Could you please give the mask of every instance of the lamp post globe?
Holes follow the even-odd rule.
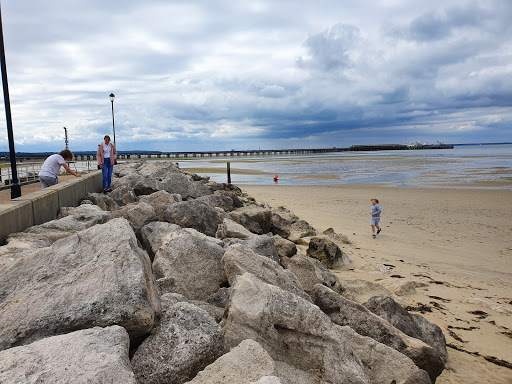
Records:
[[[114,142],[114,146],[116,146],[115,126],[114,117],[114,107],[113,107],[115,96],[112,92],[109,96],[112,106],[112,112],[113,130]]]

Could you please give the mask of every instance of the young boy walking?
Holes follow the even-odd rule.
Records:
[[[380,217],[382,210],[378,203],[379,203],[379,199],[371,199],[371,205],[372,203],[370,215],[371,215],[371,225],[373,234],[373,238],[376,238],[376,234],[378,234],[382,231],[379,225],[380,221]],[[375,230],[377,227],[377,233]]]

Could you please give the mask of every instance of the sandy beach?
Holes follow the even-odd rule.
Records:
[[[440,326],[445,334],[448,346],[449,359],[446,369],[436,383],[512,383],[512,226],[509,212],[512,212],[512,190],[459,189],[449,188],[402,188],[377,184],[353,184],[318,186],[241,186],[242,190],[260,202],[275,207],[283,205],[321,231],[331,227],[337,232],[348,236],[351,243],[340,246],[350,257],[352,264],[335,272],[340,279],[363,279],[375,282],[392,277],[424,283],[425,287],[418,287],[415,294],[400,296],[408,305],[414,307],[424,304],[429,311],[422,313],[428,320]],[[381,225],[383,229],[376,239],[372,238],[369,223],[370,200],[377,197],[383,210]]]

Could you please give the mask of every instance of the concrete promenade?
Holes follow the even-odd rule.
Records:
[[[4,244],[9,234],[22,231],[34,225],[38,225],[57,218],[61,207],[66,207],[77,206],[80,199],[91,192],[100,192],[102,187],[102,176],[101,171],[94,171],[77,178],[70,179],[48,188],[39,190],[9,201],[0,202],[0,245]]]

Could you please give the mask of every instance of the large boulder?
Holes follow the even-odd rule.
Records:
[[[135,171],[142,166],[144,162],[142,161],[129,161],[121,163],[120,163],[114,166],[113,174],[119,178],[126,176]]]
[[[331,227],[322,232],[326,236],[333,241],[337,243],[349,244],[351,243],[346,235],[343,235],[335,232],[333,228]]]
[[[289,241],[298,242],[302,238],[306,237],[315,236],[318,234],[317,230],[313,227],[307,222],[303,220],[299,220],[292,223],[289,228],[289,234],[287,237]]]
[[[97,224],[102,224],[113,218],[112,213],[103,211],[100,207],[94,205],[86,204],[75,207],[63,207],[58,219],[28,228],[24,233],[41,235],[53,241],[69,236],[69,235],[91,227]]]
[[[216,193],[214,194],[198,197],[197,200],[206,204],[213,208],[217,207],[222,209],[227,212],[229,212],[235,209],[235,203],[234,198],[227,194],[222,194]]]
[[[137,168],[137,172],[143,177],[156,180],[165,177],[170,174],[175,173],[182,173],[183,171],[178,168],[175,164],[169,161],[149,161],[141,164],[141,166]]]
[[[230,213],[230,217],[235,221],[242,225],[248,229],[252,232],[260,235],[270,232],[271,225],[272,221],[272,214],[270,208],[263,207],[253,204],[236,209]]]
[[[59,239],[67,237],[77,232],[91,227],[97,224],[103,224],[113,217],[111,212],[104,211],[98,206],[89,204],[85,204],[77,207],[62,207],[58,219],[47,222],[37,226],[33,226],[22,232],[16,233],[9,235],[6,246],[0,247],[0,256],[8,254],[12,258],[15,253],[47,247]]]
[[[292,224],[299,220],[299,217],[294,214],[285,207],[279,206],[281,207],[272,208],[272,220],[271,229],[272,233],[276,234],[286,239],[290,234]]]
[[[80,203],[85,202],[91,202],[96,205],[100,207],[103,211],[114,211],[120,208],[114,199],[110,196],[106,194],[100,193],[88,193],[87,195],[80,199]]]
[[[321,284],[317,284],[314,288],[311,294],[315,304],[323,311],[325,312],[334,323],[343,326],[348,326],[361,335],[369,337],[402,353],[408,357],[421,369],[425,370],[429,375],[431,380],[434,382],[444,369],[445,362],[437,352],[436,350],[419,340],[408,336],[396,328],[380,317],[371,312],[363,306],[347,299]]]
[[[279,263],[279,257],[275,245],[273,237],[270,237],[266,235],[257,235],[253,234],[249,239],[244,240],[240,239],[236,239],[231,241],[224,246],[228,247],[234,244],[241,244],[244,248],[253,250],[253,251],[262,256],[264,256]]]
[[[160,247],[155,256],[153,264],[153,271],[160,289],[163,293],[170,292],[180,293],[189,299],[204,300],[210,295],[218,291],[227,281],[221,261],[224,254],[224,248],[216,244],[191,235],[184,231],[179,231],[173,233],[166,243]]]
[[[175,233],[181,231],[181,227],[178,225],[165,222],[158,221],[154,221],[145,225],[141,229],[141,236],[142,244],[144,248],[148,253],[150,257],[151,261],[153,261],[155,255],[158,251],[164,244],[168,243],[171,238],[175,236]]]
[[[321,284],[330,288],[338,292],[340,288],[340,284],[339,279],[328,270],[321,262],[316,259],[299,255],[295,255],[294,257],[281,259],[281,265],[295,274],[304,290],[309,294],[313,289],[316,284]]]
[[[228,218],[224,218],[222,223],[218,227],[216,234],[216,237],[220,239],[226,239],[235,238],[244,239],[248,239],[257,235],[250,231],[240,224]]]
[[[344,266],[350,264],[350,260],[346,254],[332,241],[325,237],[312,237],[310,240],[308,249],[307,250],[307,256],[315,258],[319,260],[323,264],[329,268],[336,268]]]
[[[297,248],[296,244],[286,239],[285,239],[278,235],[271,236],[274,240],[274,244],[276,248],[279,259],[281,259],[285,257],[291,257],[297,254]]]
[[[184,302],[180,302],[165,310],[159,325],[153,329],[150,336],[142,342],[132,358],[132,366],[139,384],[154,383],[183,383],[190,380],[200,371],[212,363],[225,352],[222,330],[218,324],[203,310],[192,304]]]
[[[27,345],[0,351],[0,382],[4,384],[37,383],[116,383],[137,384],[132,370],[128,354],[130,342],[129,337],[125,329],[119,326],[111,326],[106,328],[95,327],[66,334],[46,338]]]
[[[406,334],[410,336],[421,340],[435,349],[444,360],[447,361],[446,339],[440,327],[431,323],[422,316],[418,314],[411,314],[390,297],[372,297],[363,305],[368,309],[375,314],[381,317],[387,321],[392,325]]]
[[[191,176],[183,173],[171,173],[164,176],[157,181],[158,189],[167,191],[172,194],[180,194],[183,199],[194,198],[192,199],[211,194],[214,192],[209,187],[198,181],[194,181]]]
[[[215,209],[205,204],[192,199],[191,201],[187,201],[176,203],[165,210],[164,215],[164,220],[184,227],[193,228],[209,236],[215,237],[219,225],[222,223],[224,216]]]
[[[123,190],[125,186],[127,190],[132,190],[136,196],[144,195],[148,195],[158,191],[159,190],[158,185],[156,180],[149,178],[145,177],[136,171],[134,171],[125,176],[121,178],[114,178],[112,181],[112,187],[114,191],[119,188]]]
[[[304,292],[296,276],[290,271],[285,269],[276,262],[266,257],[259,255],[252,250],[247,248],[240,244],[235,244],[229,247],[222,258],[222,262],[229,284],[232,285],[237,277],[247,272],[253,275],[262,281],[266,283],[278,286],[282,289],[293,293],[307,300],[310,300],[309,296]]]
[[[164,212],[167,208],[175,203],[183,201],[181,195],[175,194],[170,194],[165,191],[159,191],[153,193],[149,195],[145,195],[139,198],[139,202],[143,202],[151,205],[154,209],[157,221],[164,221],[163,216]]]
[[[143,226],[156,220],[156,216],[154,208],[151,205],[144,202],[138,203],[133,203],[122,207],[118,210],[113,213],[117,217],[123,217],[129,221],[136,235],[141,235],[141,229]]]
[[[198,373],[196,377],[186,384],[214,384],[237,383],[248,383],[259,380],[262,377],[275,375],[277,372],[274,361],[261,345],[255,341],[250,339],[245,339],[228,353],[220,357],[213,363],[208,366],[202,371]]]
[[[249,273],[245,273],[237,278],[232,288],[224,325],[225,340],[228,346],[233,347],[246,339],[252,339],[258,342],[276,362],[282,362],[294,370],[308,374],[314,378],[311,382],[352,383],[370,383],[359,361],[350,348],[340,337],[338,331],[328,317],[319,308],[303,298],[276,286],[265,283]]]
[[[28,252],[3,269],[0,278],[0,349],[26,344],[45,337],[95,326],[122,325],[133,337],[143,335],[152,329],[156,315],[161,311],[159,297],[155,289],[148,255],[137,246],[137,238],[126,219],[114,219],[104,224],[97,225],[60,240],[48,247]]]
[[[348,326],[338,326],[338,329],[341,334],[343,339],[348,343],[356,355],[362,362],[364,369],[372,384],[387,384],[391,383],[400,384],[432,384],[429,375],[423,370],[418,368],[412,360],[403,354],[390,347],[378,342],[371,338],[360,335]]]
[[[206,235],[192,228],[183,228],[178,225],[166,222],[154,221],[142,227],[141,232],[141,236],[143,245],[148,252],[152,260],[155,254],[162,246],[166,244],[177,235],[178,232],[182,232],[200,239],[223,247],[224,243],[223,241]]]
[[[137,201],[137,197],[132,187],[126,184],[122,184],[114,187],[111,193],[109,193],[109,197],[113,199],[116,203],[120,207]]]

